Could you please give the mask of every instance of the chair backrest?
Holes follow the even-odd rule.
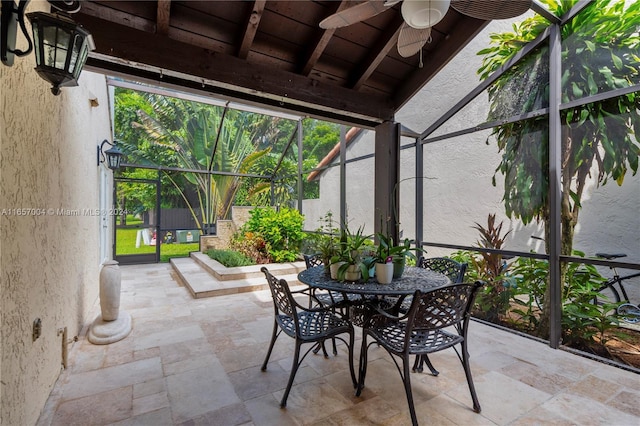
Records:
[[[434,330],[452,326],[458,326],[458,331],[461,335],[465,332],[470,312],[477,292],[485,284],[479,281],[475,283],[455,283],[426,292],[416,291],[407,316],[407,335],[411,335],[410,330],[418,329],[423,330]],[[463,323],[461,329],[459,323]]]
[[[276,316],[280,313],[289,316],[294,319],[297,324],[297,312],[295,308],[295,303],[286,280],[277,278],[270,273],[266,267],[262,267],[261,270],[265,275],[273,298],[275,312]]]
[[[323,264],[323,261],[320,254],[316,254],[310,255],[305,254],[303,255],[305,262],[307,270],[308,269],[312,267],[318,266]]]
[[[454,283],[463,283],[467,265],[466,263],[460,263],[452,259],[440,257],[428,258],[420,257],[417,264],[420,267],[444,274]]]

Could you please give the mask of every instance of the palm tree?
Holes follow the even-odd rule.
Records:
[[[270,151],[268,141],[276,135],[278,130],[278,119],[247,112],[225,109],[221,107],[153,94],[144,94],[153,109],[152,114],[142,110],[138,110],[138,122],[133,125],[143,129],[154,145],[162,147],[175,153],[179,166],[189,171],[184,173],[185,177],[196,189],[199,206],[192,206],[184,192],[172,178],[172,183],[179,189],[198,226],[202,228],[196,213],[198,208],[205,223],[213,223],[218,218],[227,218],[240,184],[240,177],[233,174],[247,173],[255,162]]]

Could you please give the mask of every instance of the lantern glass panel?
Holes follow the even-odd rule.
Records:
[[[79,75],[86,61],[88,54],[89,50],[88,43],[83,43],[83,45],[80,52],[80,57],[78,61],[78,65],[75,71],[74,72],[74,76],[77,78],[75,79],[79,78]]]
[[[46,60],[45,65],[59,69],[64,69],[68,51],[68,47],[70,39],[70,33],[63,29],[52,26],[44,26],[44,40],[45,58]]]
[[[76,64],[78,64],[78,58],[81,56],[83,43],[84,38],[75,33],[74,39],[74,43],[72,47],[70,62],[69,67],[69,72],[76,75]],[[82,64],[79,65],[82,66]]]
[[[109,168],[114,170],[119,168],[120,159],[120,155],[119,155],[111,154],[113,155],[108,155]]]
[[[35,30],[36,26],[35,24],[34,27],[33,35],[34,41],[34,49],[36,57],[36,64],[40,65],[42,60],[41,55],[41,51],[39,47],[40,45],[40,35],[39,31]]]

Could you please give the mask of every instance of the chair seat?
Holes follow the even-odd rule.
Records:
[[[441,329],[435,330],[422,330],[414,329],[411,334],[409,350],[409,354],[427,354],[441,350],[455,345],[460,343],[465,339],[461,336]],[[389,350],[396,353],[400,353],[404,352],[404,348],[406,331],[406,323],[393,322],[382,326],[369,329],[369,333],[383,346]]]
[[[331,312],[325,311],[320,312],[299,312],[298,316],[300,331],[300,339],[308,341],[317,341],[349,331],[350,327],[349,321],[343,319]],[[277,320],[283,331],[289,336],[294,337],[296,333],[294,321],[290,316],[279,314]]]

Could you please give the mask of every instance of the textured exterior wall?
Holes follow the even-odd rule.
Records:
[[[497,187],[492,187],[491,181],[501,157],[495,144],[484,144],[491,131],[484,131],[465,135],[454,139],[425,145],[424,166],[424,224],[423,237],[425,241],[475,246],[479,234],[472,228],[476,222],[486,227],[487,215],[496,213],[497,222],[503,221],[503,232],[511,230],[504,247],[513,250],[544,252],[544,243],[531,239],[531,235],[542,236],[544,232],[542,226],[534,223],[524,226],[519,220],[506,218],[502,201],[503,185],[500,174],[496,175]],[[634,231],[640,228],[640,175],[633,176],[629,173],[621,187],[611,180],[607,185],[598,187],[593,182],[585,193],[582,202],[582,209],[574,240],[574,247],[592,257],[598,251],[627,253],[629,261],[640,262],[640,234]],[[422,132],[478,85],[479,81],[476,71],[481,64],[481,57],[475,53],[487,46],[490,33],[512,31],[511,21],[493,21],[438,74],[397,113],[396,121],[417,132]],[[355,225],[372,217],[365,214],[367,206],[372,211],[372,195],[365,185],[373,185],[372,163],[367,160],[347,165],[348,208],[350,217]],[[305,229],[316,229],[319,225],[318,220],[330,209],[338,219],[339,205],[339,167],[334,167],[322,173],[320,184],[320,200],[304,200]],[[486,94],[481,94],[431,136],[464,129],[482,122],[487,115],[488,101]],[[400,183],[400,219],[403,237],[415,237],[414,183],[412,179]],[[348,149],[347,159],[373,151],[374,131],[364,131]],[[415,177],[415,154],[413,150],[403,150],[401,154],[400,179]],[[448,255],[449,249],[428,248],[428,256]],[[402,144],[410,143],[410,139],[403,139]]]
[[[66,327],[70,338],[79,334],[83,325],[92,321],[87,316],[98,295],[99,247],[99,217],[93,214],[82,214],[82,209],[98,209],[99,170],[96,166],[96,145],[105,138],[111,140],[108,101],[104,76],[84,72],[80,79],[80,87],[63,89],[60,96],[52,96],[49,85],[35,73],[34,57],[16,58],[14,67],[0,66],[1,95],[0,202],[5,214],[0,217],[1,337],[1,425],[34,425],[61,370],[62,354],[62,335],[57,332]],[[32,342],[32,323],[37,318],[42,319],[42,336]],[[13,209],[20,208],[42,209],[19,217]],[[30,4],[29,10],[48,9],[46,3],[37,1]],[[55,209],[69,210],[72,215],[77,208],[79,216],[62,214]],[[97,98],[100,107],[90,107],[90,98]]]

